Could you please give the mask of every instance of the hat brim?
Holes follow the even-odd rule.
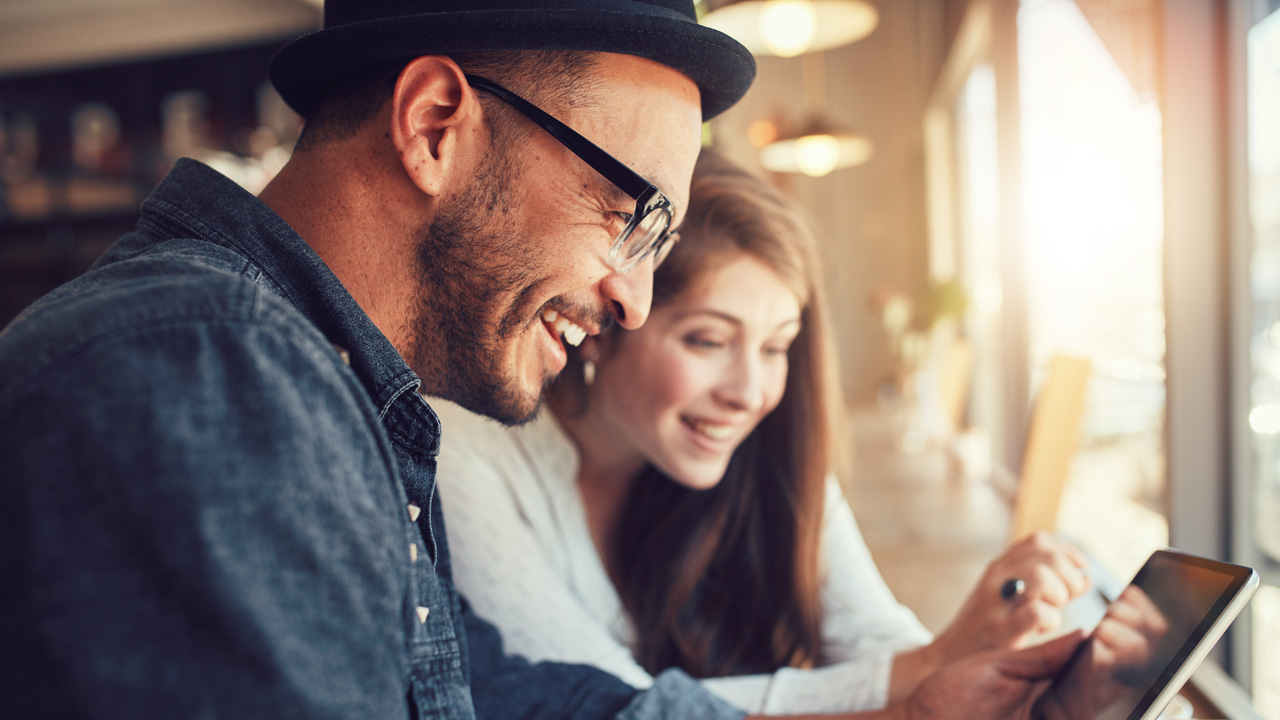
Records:
[[[270,79],[287,104],[306,118],[339,79],[368,66],[425,55],[494,50],[569,50],[619,53],[648,58],[677,70],[691,78],[700,90],[704,120],[715,116],[742,98],[755,76],[755,61],[749,51],[727,35],[683,18],[613,11],[544,9],[443,12],[355,22],[307,34],[280,49],[271,60]]]

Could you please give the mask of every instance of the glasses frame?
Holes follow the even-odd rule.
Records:
[[[610,265],[620,273],[626,273],[639,264],[647,255],[654,254],[655,266],[665,258],[664,248],[676,233],[670,228],[674,218],[674,205],[664,193],[642,176],[567,125],[518,95],[490,80],[476,75],[464,74],[465,78],[473,88],[488,92],[502,100],[538,125],[602,176],[636,201],[636,208],[626,226],[614,241],[609,254]],[[621,257],[622,246],[644,219],[654,212],[665,214],[666,225],[662,232],[644,247],[629,257]]]

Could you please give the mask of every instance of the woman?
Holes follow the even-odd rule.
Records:
[[[1078,551],[1044,537],[1018,544],[993,564],[952,625],[935,639],[893,597],[878,573],[831,471],[839,465],[839,391],[812,239],[795,208],[764,182],[705,150],[696,170],[682,240],[655,274],[653,310],[644,328],[587,338],[549,394],[547,413],[522,428],[505,428],[450,405],[438,408],[447,432],[439,462],[439,481],[453,547],[455,582],[479,613],[499,626],[509,651],[532,659],[592,663],[641,688],[663,669],[679,666],[730,702],[755,712],[840,712],[877,708],[906,695],[939,664],[982,649],[1024,644],[1059,624],[1058,607],[1087,587]],[[1012,576],[1026,579],[1026,593],[1013,603],[1000,599],[999,584]]]

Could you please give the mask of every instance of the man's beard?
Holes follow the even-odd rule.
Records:
[[[519,378],[508,375],[503,366],[502,343],[525,328],[531,319],[516,316],[518,309],[526,306],[530,271],[536,254],[513,233],[503,233],[519,200],[509,184],[514,174],[507,153],[496,147],[466,194],[443,202],[433,224],[422,231],[417,253],[422,291],[412,323],[416,331],[408,361],[422,377],[425,392],[454,402],[470,410],[512,425],[527,422],[536,415],[542,393],[530,398],[520,391]]]

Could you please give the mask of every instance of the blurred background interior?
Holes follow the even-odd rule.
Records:
[[[1257,567],[1265,585],[1199,676],[1225,717],[1280,719],[1280,0],[723,0],[698,4],[703,17],[751,46],[759,61],[759,79],[744,101],[707,126],[708,141],[768,177],[807,209],[822,241],[857,459],[845,484],[869,544],[894,590],[935,630],[944,625],[987,560],[1014,536],[1040,527],[1075,538],[1110,575],[1126,580],[1152,550],[1168,545]],[[132,228],[140,201],[179,156],[197,157],[256,192],[286,161],[301,123],[266,83],[266,60],[287,40],[320,25],[319,0],[3,0],[0,4],[0,327],[47,290],[83,271],[118,235]]]

